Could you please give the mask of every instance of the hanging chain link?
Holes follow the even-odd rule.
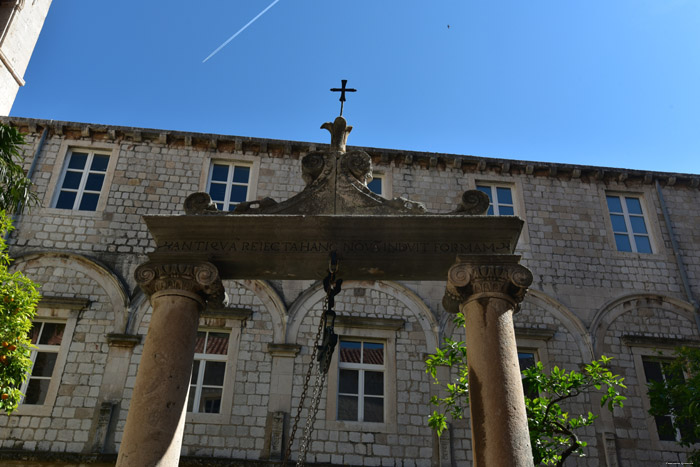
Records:
[[[338,338],[334,332],[335,312],[333,311],[335,295],[340,293],[342,281],[335,278],[338,267],[336,252],[331,252],[331,259],[329,263],[329,272],[323,282],[326,293],[323,304],[323,310],[312,348],[311,359],[305,378],[302,392],[282,465],[286,467],[290,458],[292,447],[298,427],[307,394],[312,373],[316,361],[318,360],[317,372],[315,380],[311,404],[304,429],[303,437],[300,443],[300,453],[296,465],[300,467],[304,465],[320,402],[323,388],[333,351]],[[328,317],[332,317],[332,323],[328,325]],[[321,338],[323,334],[323,340],[320,346]]]

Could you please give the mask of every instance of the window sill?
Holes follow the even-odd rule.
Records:
[[[366,433],[397,433],[397,427],[395,423],[388,423],[390,422],[381,423],[363,422],[349,421],[327,420],[326,423],[326,429],[340,431],[356,431]]]

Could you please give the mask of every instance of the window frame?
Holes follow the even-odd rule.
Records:
[[[57,358],[55,362],[46,396],[43,404],[28,404],[20,403],[15,413],[19,415],[48,416],[52,413],[62,379],[79,313],[88,306],[87,300],[78,299],[43,297],[38,306],[34,321],[57,323],[65,324],[62,340],[57,353]],[[33,362],[39,350],[32,350],[31,358]],[[21,388],[25,389],[28,384],[29,376]]]
[[[381,320],[377,320],[377,326],[373,327],[369,324],[365,327],[353,327],[351,323],[336,322],[335,331],[339,336],[339,340],[343,338],[353,341],[359,340],[384,344],[384,422],[349,421],[337,419],[337,402],[339,387],[339,343],[334,351],[328,374],[328,389],[326,399],[326,427],[330,430],[368,432],[397,433],[396,358],[396,323],[389,323],[383,327]]]
[[[627,254],[644,255],[653,255],[658,253],[658,249],[655,243],[654,229],[649,214],[650,211],[643,193],[632,192],[604,191],[603,202],[607,214],[606,223],[613,247],[616,252]],[[644,226],[646,230],[646,234],[639,234],[633,232],[630,216],[643,218]],[[612,222],[612,214],[618,215],[622,215],[624,220],[627,232],[616,232]],[[638,199],[642,213],[641,215],[629,213],[626,198],[633,198]],[[639,252],[636,241],[635,236],[645,236],[648,238],[651,252]],[[626,234],[632,251],[620,250],[617,244],[616,235]],[[611,212],[608,202],[608,197],[617,197],[620,201],[622,212]]]
[[[638,382],[637,386],[643,409],[650,443],[652,449],[660,451],[687,452],[688,448],[683,447],[675,441],[661,440],[659,436],[658,429],[655,418],[648,413],[651,407],[648,395],[647,380],[643,365],[643,361],[644,357],[649,357],[661,359],[674,359],[673,353],[674,348],[685,343],[679,342],[677,346],[672,344],[666,345],[660,345],[651,338],[648,343],[644,342],[644,338],[638,338],[633,340],[633,342],[625,342],[625,336],[623,336],[623,342],[630,347],[632,354],[634,365],[634,371]]]
[[[521,218],[524,222],[517,244],[516,251],[530,250],[530,246],[528,223],[526,215],[522,185],[520,180],[512,178],[506,178],[501,176],[485,174],[480,175],[468,178],[467,186],[471,189],[477,189],[477,186],[481,186],[485,185],[495,187],[510,188],[513,202],[514,216]]]
[[[339,353],[342,341],[360,343],[362,355],[364,355],[365,344],[382,344],[383,361],[383,365],[377,365],[360,362],[356,363],[338,361],[338,374],[342,370],[358,371],[358,393],[341,393],[339,385],[336,392],[337,399],[344,395],[357,397],[357,420],[343,420],[339,419],[338,409],[339,404],[336,400],[336,420],[366,423],[384,423],[384,421],[380,422],[369,422],[364,419],[364,408],[365,398],[368,397],[382,400],[382,421],[386,416],[386,391],[387,387],[386,360],[386,343],[384,340],[360,338],[350,338],[343,336],[339,338],[337,349]],[[365,376],[367,372],[373,372],[382,373],[382,395],[366,395],[364,389]]]
[[[208,194],[211,188],[213,171],[215,165],[225,165],[229,168],[226,182],[225,183],[225,190],[222,210],[217,207],[220,211],[228,212],[231,206],[230,195],[233,186],[246,186],[246,199],[243,201],[249,201],[255,198],[251,194],[251,189],[253,178],[253,164],[249,162],[244,162],[236,160],[232,160],[212,159],[210,162],[206,179],[206,185],[205,190]],[[239,182],[234,182],[233,179],[236,167],[244,167],[249,169],[248,180],[247,184],[243,184]],[[213,200],[214,203],[218,205],[221,201]],[[216,184],[224,184],[219,181],[215,181]],[[235,170],[230,170],[232,168]],[[238,204],[237,202],[234,206]]]
[[[476,189],[483,192],[479,187],[488,187],[491,189],[491,193],[489,207],[493,209],[493,214],[485,214],[492,216],[510,216],[508,215],[516,216],[518,212],[516,200],[516,194],[514,188],[511,184],[492,182],[484,182],[476,181]],[[511,197],[511,203],[501,203],[498,199],[498,188],[509,190]],[[507,206],[512,208],[514,214],[500,214],[500,210],[502,206],[505,207]]]
[[[197,333],[204,332],[205,334],[204,350],[206,350],[210,333],[224,333],[228,335],[228,342],[225,354],[194,353],[194,361],[205,362],[224,362],[224,370],[223,383],[221,387],[221,400],[218,412],[187,411],[187,413],[198,414],[211,414],[216,415],[221,414],[223,402],[223,390],[226,385],[226,379],[229,375],[226,368],[229,354],[229,349],[231,345],[231,330],[225,329],[213,329],[199,327]],[[196,387],[192,408],[198,408],[201,400],[202,390],[206,387],[211,387],[214,385],[204,385],[204,374],[206,371],[206,363],[203,367],[200,362],[198,369],[197,379],[194,384],[190,380],[190,388],[188,396],[188,406],[190,398],[192,398],[192,386]]]
[[[61,144],[54,163],[50,181],[46,191],[42,205],[52,214],[91,217],[99,215],[103,212],[108,202],[119,152],[118,144],[80,140],[64,140]],[[70,157],[73,151],[104,154],[109,156],[108,164],[99,194],[98,202],[94,211],[59,208],[55,207],[64,181]]]
[[[229,342],[226,357],[226,365],[221,404],[219,413],[195,412],[186,412],[186,423],[203,424],[225,424],[230,423],[230,418],[233,406],[234,388],[238,364],[238,356],[242,329],[245,325],[246,320],[252,316],[252,311],[240,309],[226,309],[218,310],[206,309],[200,317],[198,331],[204,331],[225,332],[229,333]]]

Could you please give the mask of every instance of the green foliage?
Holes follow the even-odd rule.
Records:
[[[549,374],[545,373],[542,363],[523,371],[524,384],[529,388],[529,392],[539,394],[534,398],[525,397],[525,402],[534,460],[536,464],[561,465],[568,456],[575,453],[582,457],[586,443],[578,439],[575,431],[583,427],[592,425],[597,417],[590,412],[580,415],[572,415],[562,409],[560,403],[594,390],[602,392],[601,405],[612,411],[617,406],[622,407],[625,398],[620,392],[625,386],[622,378],[614,374],[607,368],[610,358],[602,356],[600,360],[596,360],[584,366],[581,371],[566,371],[555,366]],[[426,359],[426,372],[431,375],[435,384],[442,384],[437,373],[440,367],[456,370],[456,379],[445,386],[446,397],[432,396],[431,403],[437,407],[429,418],[428,424],[440,435],[447,427],[447,416],[457,419],[463,418],[463,412],[469,402],[467,356],[465,343],[445,338],[445,345]],[[455,321],[458,325],[464,325],[464,317],[460,314]]]
[[[22,165],[23,158],[19,147],[25,143],[23,135],[15,128],[0,123],[0,210],[9,213],[21,212],[24,208],[37,204],[38,199],[35,193],[31,191],[32,181],[25,175]]]
[[[31,368],[30,352],[32,347],[27,335],[31,328],[32,322],[40,296],[37,290],[38,286],[19,272],[10,273],[8,269],[10,260],[4,238],[5,233],[12,228],[11,223],[4,212],[0,210],[0,409],[10,413],[17,407],[22,395],[20,391],[21,386]]]
[[[680,433],[680,438],[678,442],[681,446],[689,447],[700,440],[700,349],[694,348],[680,347],[675,350],[674,359],[663,365],[665,380],[651,382],[648,386],[650,405],[649,413],[653,416],[671,416],[672,431]],[[688,461],[696,465],[700,465],[700,449],[697,449],[690,454]]]

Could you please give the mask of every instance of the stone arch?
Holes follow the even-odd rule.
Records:
[[[432,312],[419,296],[405,286],[395,282],[387,281],[356,281],[348,280],[343,283],[343,289],[363,288],[378,291],[394,297],[404,305],[412,312],[424,333],[428,350],[438,346],[438,337],[439,325]],[[315,304],[322,300],[325,295],[322,284],[318,282],[307,289],[292,305],[289,309],[285,343],[295,343],[297,339],[300,325],[307,314],[311,309],[310,305]]]
[[[640,308],[657,308],[675,314],[688,321],[688,328],[694,330],[692,334],[699,335],[695,325],[693,305],[686,301],[671,297],[653,293],[633,293],[618,297],[609,301],[600,308],[591,322],[590,333],[595,351],[599,354],[604,344],[604,338],[612,324],[624,314],[632,313]]]
[[[94,280],[104,291],[113,309],[113,319],[114,331],[118,332],[125,328],[129,303],[128,285],[113,271],[107,266],[84,256],[72,253],[63,253],[47,252],[43,253],[32,253],[16,257],[13,269],[24,270],[31,268],[49,267],[70,268]]]

